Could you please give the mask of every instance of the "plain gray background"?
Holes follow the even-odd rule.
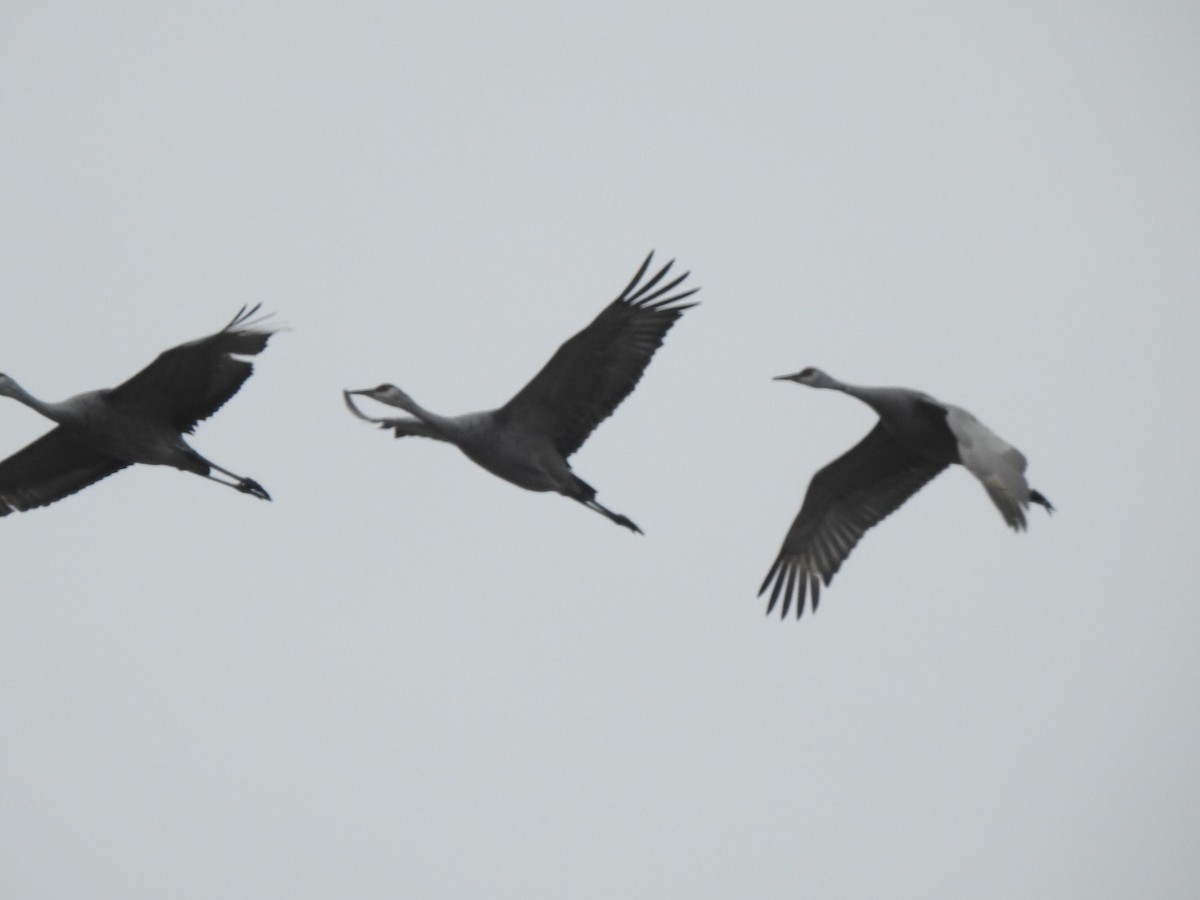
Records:
[[[5,518],[0,616],[0,893],[12,898],[423,897],[1189,897],[1200,882],[1200,729],[1196,553],[1200,140],[1196,6],[1185,3],[240,3],[5,3],[0,14],[0,368],[46,400],[121,382],[165,348],[219,329],[243,303],[263,302],[284,325],[241,392],[194,437],[200,452],[268,487],[270,505],[168,469],[130,469],[50,508]],[[499,405],[617,293],[651,247],[692,271],[702,304],[681,319],[633,395],[572,460],[605,504],[642,525],[639,538],[561,497],[522,492],[473,466],[451,447],[381,434],[345,413],[339,391],[393,380],[429,408],[450,414]],[[815,470],[856,442],[873,423],[869,409],[845,397],[769,381],[809,364],[856,383],[910,385],[966,407],[1029,456],[1031,479],[1060,509],[1016,537],[965,470],[948,471],[865,538],[812,617],[780,623],[755,594]],[[0,456],[48,429],[29,409],[0,403]]]

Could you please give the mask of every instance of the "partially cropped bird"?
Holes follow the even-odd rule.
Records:
[[[452,443],[479,466],[514,484],[531,491],[554,491],[572,499],[635,532],[642,532],[628,517],[611,511],[595,500],[596,490],[573,473],[567,460],[635,387],[651,358],[680,314],[695,303],[679,304],[699,288],[673,293],[687,276],[686,272],[659,286],[673,265],[670,261],[645,283],[640,283],[652,262],[652,252],[623,291],[584,329],[562,344],[540,372],[506,404],[496,409],[447,417],[425,410],[395,385],[384,384],[372,389],[344,391],[345,402],[355,415],[394,431],[396,437],[415,435]],[[371,419],[356,407],[351,395],[362,395],[403,410],[413,417]]]
[[[1053,511],[1052,505],[1043,495],[1029,487],[1024,475],[1027,463],[1023,455],[962,408],[943,403],[926,394],[905,388],[863,387],[844,383],[811,366],[797,373],[776,378],[814,387],[841,391],[870,405],[880,417],[876,425],[857,445],[813,475],[800,511],[759,591],[760,596],[771,586],[767,615],[782,597],[781,616],[785,617],[794,598],[797,618],[802,614],[808,593],[815,612],[822,580],[826,586],[866,531],[891,513],[949,464],[960,463],[979,479],[1009,526],[1018,531],[1026,528],[1025,510],[1031,501]]]
[[[214,334],[164,351],[148,366],[116,388],[87,391],[56,403],[37,400],[7,375],[0,375],[0,394],[13,398],[59,424],[55,428],[0,463],[0,516],[46,505],[78,491],[134,463],[170,465],[269,501],[268,491],[251,478],[239,476],[199,455],[182,437],[211,415],[236,393],[253,371],[252,363],[239,357],[256,355],[264,349],[274,329],[261,326],[266,317],[252,318],[260,306],[242,309],[225,328]],[[214,470],[233,480],[229,481],[214,476]]]

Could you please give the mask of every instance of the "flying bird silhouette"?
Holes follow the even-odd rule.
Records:
[[[134,463],[170,465],[269,501],[268,492],[252,478],[242,477],[204,458],[187,444],[182,435],[192,433],[196,424],[212,415],[236,393],[253,371],[251,362],[236,357],[260,354],[274,331],[260,325],[266,317],[252,318],[260,306],[242,309],[225,328],[214,334],[164,351],[151,364],[117,387],[86,392],[56,403],[42,401],[29,394],[9,376],[0,374],[0,395],[10,396],[59,424],[55,428],[0,463],[0,516],[47,505],[74,493]],[[230,482],[214,476],[213,470],[234,480]]]
[[[670,261],[644,284],[639,284],[651,265],[652,252],[620,295],[601,311],[591,324],[562,344],[540,372],[508,402],[497,409],[447,417],[425,410],[395,385],[384,384],[372,389],[344,391],[345,403],[356,416],[393,430],[396,437],[415,435],[452,443],[482,468],[520,487],[534,491],[554,491],[572,499],[637,533],[642,531],[629,518],[608,509],[595,500],[596,490],[573,473],[567,460],[631,392],[672,325],[693,303],[679,304],[699,288],[673,293],[687,276],[687,272],[660,286],[675,261]],[[351,395],[361,395],[404,410],[411,418],[371,418],[357,409]]]
[[[794,597],[797,617],[802,614],[807,593],[816,612],[822,580],[826,587],[865,532],[891,513],[950,464],[962,464],[979,479],[1009,526],[1018,531],[1026,528],[1025,510],[1031,501],[1054,511],[1049,501],[1026,483],[1026,458],[967,411],[911,389],[850,386],[811,366],[797,373],[776,378],[815,387],[842,391],[871,406],[880,417],[876,425],[857,445],[815,473],[801,507],[759,592],[760,597],[771,586],[767,615],[782,596],[781,618],[786,616]]]

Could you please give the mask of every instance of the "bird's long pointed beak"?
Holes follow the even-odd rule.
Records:
[[[794,374],[776,376],[771,380],[794,381],[798,378],[800,373],[792,373]]]
[[[365,389],[361,390],[343,390],[344,401],[349,410],[356,416],[367,421],[375,421],[375,420],[361,412],[357,407],[351,398],[354,395],[369,395],[372,389]]]

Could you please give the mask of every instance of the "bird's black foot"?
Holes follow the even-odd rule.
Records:
[[[638,534],[643,534],[642,530],[631,520],[623,515],[617,514],[613,514],[613,521],[617,524],[625,527]]]
[[[1030,501],[1043,506],[1048,512],[1052,513],[1055,509],[1046,497],[1036,490],[1031,490],[1030,497]]]
[[[643,534],[640,528],[626,516],[616,513],[599,504],[594,498],[594,490],[580,481],[587,490],[591,491],[592,496],[585,498],[573,497],[579,502],[591,509],[603,515],[615,523],[638,534]]]
[[[240,491],[270,501],[271,497],[265,489],[253,479],[247,477],[241,479],[235,487]]]

